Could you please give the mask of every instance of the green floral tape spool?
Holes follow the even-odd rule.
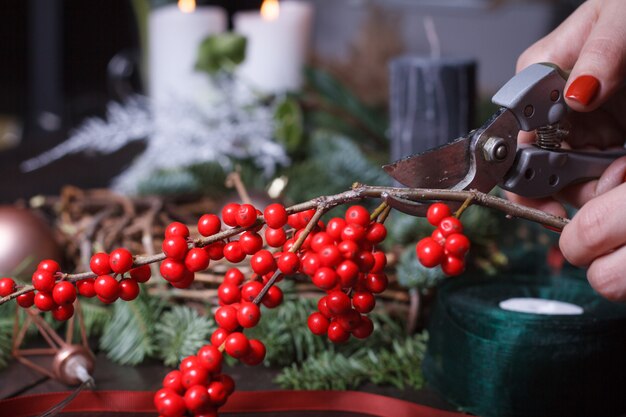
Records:
[[[585,280],[571,277],[540,278],[525,276],[507,276],[489,279],[472,277],[452,279],[441,286],[431,321],[429,346],[423,365],[428,383],[448,400],[466,411],[485,417],[520,416],[592,416],[596,417],[621,415],[626,411],[626,305],[612,303],[597,295]]]

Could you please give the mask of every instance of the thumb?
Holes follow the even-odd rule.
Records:
[[[571,72],[566,90],[566,99],[569,106],[576,111],[592,111],[602,104],[618,89],[623,85],[626,74],[626,14],[626,3],[622,0],[607,0],[603,2],[596,2],[597,19],[582,48],[579,57]]]

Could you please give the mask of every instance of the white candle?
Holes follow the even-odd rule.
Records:
[[[280,93],[299,89],[302,84],[302,71],[307,55],[313,16],[313,6],[305,1],[282,1],[280,5],[278,16],[262,16],[259,11],[237,13],[234,17],[234,31],[247,37],[246,59],[238,69],[237,73],[243,82],[264,93]],[[264,10],[275,11],[272,7],[265,7]]]
[[[210,93],[211,89],[207,74],[197,72],[194,68],[197,58],[199,45],[208,36],[225,31],[227,24],[226,11],[219,7],[203,6],[195,7],[194,1],[186,0],[181,0],[178,5],[169,5],[157,8],[150,13],[148,24],[149,42],[149,83],[148,88],[150,96],[158,103],[174,99],[193,101],[203,101]]]

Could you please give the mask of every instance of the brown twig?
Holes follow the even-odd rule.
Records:
[[[290,214],[311,209],[317,210],[314,216],[315,222],[311,221],[307,227],[310,232],[323,213],[339,205],[356,202],[364,199],[373,198],[378,199],[384,194],[418,202],[439,201],[455,201],[462,202],[471,197],[473,203],[501,211],[512,217],[516,217],[539,223],[558,230],[562,229],[570,220],[532,208],[511,202],[502,198],[490,195],[474,190],[468,191],[400,188],[362,185],[357,183],[353,185],[352,189],[335,195],[319,197],[287,208],[287,212]],[[196,239],[191,246],[202,247],[235,236],[248,229],[237,227],[224,231],[212,236]],[[160,253],[152,255],[135,257],[133,267],[161,261],[165,259],[165,254]],[[97,276],[89,271],[76,274],[62,274],[62,278],[71,282]],[[32,285],[28,285],[23,288],[7,296],[0,299],[0,305],[21,295],[33,290]],[[308,234],[308,232],[301,234],[299,241],[301,245]],[[264,222],[261,216],[252,228],[256,227]],[[294,252],[299,249],[298,242],[292,248]],[[277,276],[273,276],[270,282],[274,283]],[[266,291],[261,293],[265,295]]]

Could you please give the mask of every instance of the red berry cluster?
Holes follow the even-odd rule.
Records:
[[[353,206],[348,209],[344,218],[332,218],[326,226],[321,222],[315,231],[306,238],[302,247],[301,271],[311,277],[313,284],[328,293],[318,301],[318,311],[311,314],[308,319],[308,327],[315,335],[326,335],[333,343],[341,343],[347,341],[351,335],[358,338],[366,338],[373,332],[373,324],[366,314],[372,311],[375,305],[374,295],[382,292],[387,288],[388,280],[383,270],[386,265],[386,255],[374,247],[386,238],[386,229],[383,224],[370,221],[370,213],[363,206]],[[302,228],[304,221],[292,220],[294,228]]]
[[[225,403],[234,390],[234,382],[230,376],[221,373],[223,357],[219,349],[212,345],[206,345],[199,350],[196,355],[186,357],[180,364],[179,369],[169,372],[163,380],[163,387],[155,394],[154,403],[161,417],[181,417],[188,412],[195,417],[202,417],[217,416],[217,409]]]
[[[172,284],[175,288],[187,288],[193,283],[195,276],[195,272],[201,271],[209,267],[211,256],[208,248],[190,247],[190,233],[187,226],[179,222],[173,222],[168,225],[165,231],[165,237],[162,244],[163,253],[167,256],[160,266],[160,272],[163,278]],[[204,236],[210,236],[219,232],[221,228],[221,221],[216,215],[210,214],[205,214],[198,220],[198,230]]]
[[[427,219],[432,225],[437,227],[430,237],[423,238],[417,243],[416,248],[417,256],[421,264],[428,268],[432,268],[441,265],[442,271],[449,276],[455,276],[461,274],[465,269],[465,255],[469,251],[470,245],[469,239],[463,234],[463,225],[459,219],[451,215],[451,210],[445,203],[435,203],[430,206],[427,212]]]
[[[147,265],[132,268],[133,262],[133,256],[126,248],[118,248],[109,253],[100,252],[93,255],[90,260],[90,268],[93,273],[97,275],[96,278],[88,278],[77,281],[76,286],[80,295],[88,298],[96,296],[100,301],[106,304],[110,304],[119,299],[126,301],[134,300],[139,294],[140,290],[139,283],[145,283],[151,278],[151,268]],[[130,277],[124,277],[127,272]]]

